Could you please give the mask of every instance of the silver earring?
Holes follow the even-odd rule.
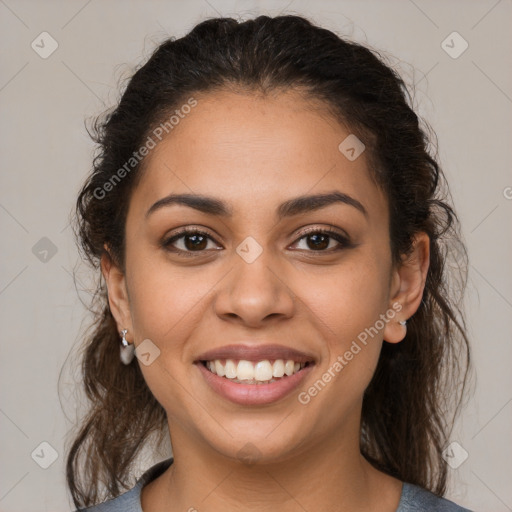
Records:
[[[134,344],[129,344],[126,339],[127,330],[123,329],[121,332],[121,335],[120,358],[123,364],[128,365],[131,363],[134,357],[135,348]]]
[[[406,323],[407,325],[407,320],[402,320],[404,321],[399,321],[399,324],[405,327],[407,326]]]

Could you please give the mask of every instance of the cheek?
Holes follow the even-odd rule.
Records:
[[[316,348],[321,359],[317,378],[330,373],[329,391],[322,392],[323,398],[317,401],[318,405],[332,402],[332,412],[339,409],[339,395],[343,394],[346,405],[353,404],[360,398],[371,378],[378,360],[383,335],[367,336],[365,344],[360,335],[373,326],[386,308],[388,276],[384,255],[365,249],[353,254],[338,265],[327,267],[309,265],[298,269],[290,266],[290,273],[282,277],[297,296],[295,318],[290,319],[290,330],[308,322],[317,339]],[[203,266],[179,267],[160,255],[141,251],[126,260],[129,279],[130,304],[135,335],[138,342],[148,338],[160,348],[159,365],[141,366],[144,377],[156,398],[169,413],[178,410],[188,398],[179,384],[189,380],[191,349],[187,343],[205,325],[216,320],[208,310],[215,293],[225,293],[221,279],[226,272],[226,268],[211,264]]]
[[[332,274],[330,279],[326,279],[321,288],[321,292],[312,297],[311,308],[321,320],[317,328],[322,329],[326,343],[326,357],[322,365],[322,372],[329,371],[337,376],[333,381],[343,381],[343,386],[348,386],[361,393],[370,381],[376,366],[381,349],[384,323],[380,316],[386,313],[388,297],[388,283],[389,277],[387,270],[380,257],[361,253],[361,257],[356,258],[349,264],[339,267],[337,272]]]
[[[333,327],[334,332],[357,334],[355,332],[373,324],[387,305],[389,276],[377,258],[361,253],[337,268],[322,280],[322,285],[317,287],[318,293],[311,296],[317,308],[326,319],[327,325]]]
[[[188,342],[194,334],[194,330],[200,324],[203,313],[203,300],[207,300],[208,295],[215,281],[209,282],[201,271],[189,270],[185,272],[172,265],[163,258],[152,255],[150,260],[141,253],[131,259],[130,277],[130,306],[135,336],[137,344],[149,338],[159,349],[158,356],[149,366],[139,362],[145,381],[158,402],[163,406],[169,416],[173,416],[173,412],[184,410],[190,402],[190,395],[183,383],[189,381],[192,368],[190,363],[191,351]]]
[[[171,263],[155,248],[145,254],[142,250],[131,258],[129,268],[127,258],[127,270],[130,276],[129,288],[130,296],[130,308],[135,332],[141,340],[145,338],[154,339],[156,344],[165,344],[166,349],[178,345],[169,341],[178,341],[187,335],[187,326],[195,325],[197,311],[201,309],[201,301],[206,299],[214,283],[209,281],[204,271],[199,267],[191,268],[181,268]]]

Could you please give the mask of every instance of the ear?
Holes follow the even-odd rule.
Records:
[[[406,328],[398,323],[401,321],[409,319],[417,310],[421,303],[430,261],[430,240],[428,234],[421,232],[414,236],[411,253],[403,258],[399,266],[393,270],[390,292],[390,301],[389,308],[397,312],[393,320],[387,323],[384,330],[384,340],[390,343],[397,343],[403,340],[406,334]]]
[[[116,322],[119,334],[124,329],[128,329],[127,339],[129,340],[131,334],[133,340],[133,327],[129,304],[129,298],[126,285],[126,279],[124,274],[111,256],[107,244],[104,245],[105,250],[101,258],[101,270],[107,286],[110,310]]]

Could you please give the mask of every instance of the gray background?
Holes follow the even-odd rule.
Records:
[[[0,156],[1,160],[0,211],[2,262],[0,273],[0,321],[2,336],[0,417],[2,474],[0,481],[0,512],[64,511],[73,509],[65,487],[64,470],[66,433],[77,417],[76,405],[80,397],[73,384],[80,335],[88,324],[81,299],[87,302],[93,282],[77,253],[68,218],[80,185],[90,168],[93,146],[84,129],[83,119],[97,114],[118,100],[118,80],[129,75],[167,35],[181,36],[205,17],[287,13],[304,15],[327,28],[381,50],[414,88],[416,108],[438,134],[440,159],[449,180],[469,250],[470,264],[467,310],[476,374],[474,393],[451,436],[470,456],[455,469],[450,469],[450,490],[447,496],[470,509],[495,512],[512,510],[512,447],[510,434],[512,425],[511,344],[512,319],[511,244],[512,176],[510,172],[512,115],[511,36],[512,2],[508,1],[339,1],[228,1],[224,0],[166,1],[30,1],[0,0],[1,67],[0,88]],[[56,51],[44,60],[30,45],[45,30],[59,43]],[[450,57],[440,44],[455,30],[470,44],[458,58]],[[160,458],[149,454],[140,463],[140,472]],[[40,466],[52,462],[52,447],[58,457],[46,470]],[[61,401],[57,393],[59,373],[66,362],[60,381]],[[71,274],[77,273],[78,294]],[[461,40],[450,43],[458,51]]]

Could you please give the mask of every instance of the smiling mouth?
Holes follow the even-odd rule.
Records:
[[[286,360],[282,359],[254,361],[230,359],[217,359],[208,361],[203,360],[199,361],[207,370],[216,375],[238,384],[256,384],[254,385],[269,384],[284,379],[299,372],[304,368],[313,365],[314,361],[301,362],[297,362],[291,359]]]

